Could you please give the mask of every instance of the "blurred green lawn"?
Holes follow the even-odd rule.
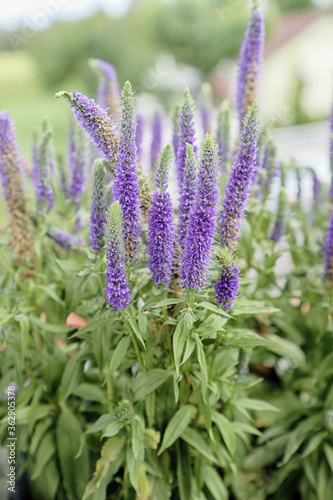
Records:
[[[48,116],[53,127],[55,147],[56,151],[63,151],[70,113],[67,104],[62,100],[54,99],[54,92],[63,89],[58,89],[47,91],[42,85],[37,73],[34,61],[28,53],[24,52],[6,52],[2,51],[0,54],[0,110],[7,110],[15,124],[15,128],[18,142],[21,150],[26,158],[30,159],[30,149],[31,131],[40,125],[41,120],[44,116]],[[72,86],[67,90],[80,90]]]
[[[53,128],[55,149],[56,153],[65,154],[66,140],[69,118],[71,113],[65,100],[53,98],[55,91],[62,90],[58,88],[48,91],[43,87],[39,78],[33,58],[27,52],[8,52],[0,51],[0,111],[7,110],[14,122],[17,140],[21,151],[29,164],[31,160],[31,137],[33,128],[39,127],[41,121],[44,116],[48,116]],[[0,196],[0,227],[6,223],[4,205],[2,196]],[[75,82],[68,82],[67,89],[71,91],[80,90]]]

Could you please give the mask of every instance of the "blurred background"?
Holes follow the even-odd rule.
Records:
[[[175,100],[179,100],[186,84],[199,100],[201,83],[207,80],[212,86],[212,98],[215,106],[226,98],[234,101],[237,60],[249,12],[250,2],[246,0],[9,0],[1,2],[0,17],[0,109],[6,109],[14,120],[21,149],[29,156],[31,128],[38,126],[42,117],[48,115],[53,125],[56,148],[63,147],[67,130],[69,112],[66,103],[54,99],[54,93],[63,89],[83,92],[90,96],[95,97],[97,81],[87,62],[88,58],[102,58],[116,66],[121,86],[126,79],[132,82],[139,98],[139,104],[147,109],[163,106],[168,111]],[[333,0],[262,0],[261,4],[266,20],[266,45],[260,97],[263,123],[273,117],[278,128],[276,138],[281,158],[294,157],[299,161],[317,166],[322,181],[328,166],[327,152],[328,131],[327,120],[332,105],[333,55]]]

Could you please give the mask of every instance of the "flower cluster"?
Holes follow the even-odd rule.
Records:
[[[107,109],[109,114],[113,116],[118,123],[120,116],[119,108],[120,102],[120,93],[117,73],[113,65],[101,59],[91,59],[89,62],[91,66],[96,72],[99,79],[99,82],[97,90],[97,101],[102,109]]]
[[[161,149],[162,139],[162,118],[160,112],[155,112],[152,124],[152,136],[150,156],[151,164],[151,172],[155,169],[158,156]]]
[[[83,245],[85,241],[81,238],[64,231],[57,228],[51,227],[48,233],[48,236],[54,240],[55,240],[57,244],[65,250],[70,250],[73,246],[78,245]]]
[[[64,97],[68,102],[74,114],[83,128],[97,147],[103,153],[105,157],[110,163],[115,163],[118,145],[118,138],[115,132],[115,128],[113,123],[105,110],[104,110],[92,99],[79,92],[70,93],[65,91],[62,91],[55,94],[55,98]]]
[[[4,196],[9,218],[11,235],[11,246],[19,266],[27,262],[30,268],[33,264],[34,260],[33,239],[33,231],[27,209],[19,168],[19,157],[13,124],[7,112],[4,111],[0,113],[0,174],[3,191]]]
[[[211,250],[215,234],[217,206],[219,192],[217,182],[218,145],[209,133],[205,135],[201,147],[196,196],[193,206],[190,213],[184,252],[182,262],[182,272],[183,286],[187,289],[193,288],[199,290],[206,285],[208,278]]]
[[[91,247],[94,252],[98,252],[102,247],[104,243],[104,235],[105,213],[106,209],[105,202],[106,167],[106,160],[97,159],[94,163],[92,175],[92,189],[90,211],[90,222],[89,226],[90,230],[89,237]]]
[[[152,275],[154,281],[157,286],[163,284],[166,288],[169,285],[172,273],[172,267],[174,251],[175,232],[173,216],[173,208],[169,192],[167,190],[167,180],[173,157],[171,145],[167,145],[158,158],[158,170],[155,179],[155,184],[157,188],[154,193],[152,203],[149,214],[149,243],[148,247],[149,259],[149,265]]]
[[[107,265],[106,269],[105,280],[106,285],[104,289],[106,293],[106,299],[108,304],[118,312],[124,310],[129,306],[131,295],[125,271],[125,258],[122,234],[122,212],[119,202],[115,201],[108,210],[106,216],[106,239],[107,243],[106,256]]]
[[[177,150],[176,160],[178,184],[180,193],[182,192],[182,188],[186,154],[186,144],[195,145],[194,112],[194,101],[191,95],[188,86],[185,90],[179,114],[179,130]],[[195,148],[195,154],[196,152],[196,146]]]
[[[78,204],[84,188],[85,176],[85,170],[86,162],[85,160],[86,150],[83,139],[75,131],[73,124],[70,128],[68,146],[68,152],[67,161],[71,177],[68,189],[68,197],[76,204]]]
[[[258,123],[258,106],[256,101],[254,101],[245,118],[237,158],[232,168],[225,192],[225,197],[223,201],[223,206],[220,217],[220,231],[222,243],[232,249],[237,245],[237,240],[239,236],[241,222],[250,194],[251,187],[256,165],[256,143]]]
[[[253,5],[241,48],[238,66],[237,89],[236,95],[237,107],[240,122],[242,122],[243,118],[256,96],[258,75],[261,68],[265,34],[264,27],[264,17],[262,12],[258,7],[257,0],[255,0]]]
[[[218,280],[215,285],[215,290],[216,300],[217,304],[228,309],[232,308],[238,292],[240,279],[240,274],[239,270],[234,262],[230,261],[231,262],[225,262],[222,268],[220,276]]]
[[[187,144],[185,164],[182,190],[179,203],[178,214],[179,218],[178,233],[179,242],[182,248],[184,248],[187,234],[190,212],[195,200],[196,190],[196,166],[197,160],[195,155],[193,146]]]
[[[34,178],[36,186],[36,196],[37,212],[43,212],[49,210],[53,205],[53,192],[51,187],[50,176],[53,165],[52,131],[49,124],[48,120],[44,119],[42,123],[39,139],[36,144],[36,148],[33,152],[33,158],[35,162],[33,168],[35,173]]]
[[[140,213],[139,185],[137,169],[136,149],[135,136],[137,123],[136,122],[136,104],[133,89],[129,81],[125,82],[121,95],[121,107],[122,115],[115,178],[113,189],[113,199],[119,201],[123,215],[123,233],[125,248],[126,259],[128,260],[134,257],[138,246],[140,229],[139,221]]]

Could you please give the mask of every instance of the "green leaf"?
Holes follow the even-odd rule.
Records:
[[[34,316],[30,315],[29,318],[31,323],[39,327],[44,331],[45,331],[56,334],[63,334],[67,333],[71,331],[71,328],[67,327],[64,325],[55,325],[45,322],[42,321],[38,318]]]
[[[184,299],[174,298],[169,298],[171,299],[166,299],[150,307],[152,309],[157,308],[161,308],[176,304],[180,303],[185,302]]]
[[[229,452],[232,457],[234,457],[236,452],[237,440],[236,435],[231,422],[223,415],[214,411],[212,415],[212,419],[215,423],[219,430]]]
[[[185,431],[182,433],[181,438],[185,441],[202,455],[212,462],[217,463],[216,459],[213,453],[209,447],[206,442],[198,431],[188,426]]]
[[[300,347],[296,343],[279,336],[273,333],[268,333],[264,335],[267,339],[271,341],[279,347],[286,352],[286,356],[291,360],[293,364],[299,366],[303,366],[306,361],[306,357],[304,353]]]
[[[214,498],[216,500],[228,500],[229,497],[227,489],[224,483],[215,468],[206,464],[204,467],[203,478],[204,476],[204,481],[208,489]]]
[[[35,289],[39,289],[43,291],[51,298],[56,302],[63,306],[64,305],[64,301],[58,297],[54,290],[46,286],[39,284],[34,286],[37,288]]]
[[[199,365],[201,370],[202,378],[202,391],[204,402],[207,402],[206,398],[208,379],[208,374],[207,363],[204,351],[200,340],[197,340],[197,354]]]
[[[213,312],[213,313],[221,315],[225,318],[225,323],[227,322],[228,318],[232,318],[231,317],[228,313],[218,306],[214,304],[212,304],[208,302],[201,302],[197,304],[196,303],[196,307],[203,308]]]
[[[121,339],[117,345],[115,350],[111,358],[110,364],[108,372],[107,378],[115,372],[118,368],[124,359],[126,355],[128,348],[130,344],[130,336],[126,336]]]
[[[135,415],[131,420],[131,441],[134,458],[138,459],[139,455],[144,453],[144,444],[145,428],[143,419],[139,415]]]
[[[88,483],[83,496],[82,500],[88,500],[91,494],[97,490],[101,484],[104,478],[108,475],[110,467],[118,458],[124,446],[125,442],[125,438],[114,437],[107,440],[104,444],[101,450],[101,457],[97,460],[94,475],[90,482]]]
[[[71,339],[72,338],[76,336],[80,336],[93,331],[96,329],[106,325],[111,325],[112,323],[111,315],[110,311],[106,311],[101,315],[97,318],[90,320],[86,326],[79,330],[76,334],[72,335]]]
[[[316,376],[318,380],[330,376],[333,372],[333,352],[330,352],[324,359],[320,365],[319,370],[318,368]]]
[[[175,442],[182,434],[189,424],[194,414],[195,407],[191,405],[186,405],[179,409],[172,418],[169,422],[166,428],[163,438],[162,442],[161,447],[158,453],[158,456]]]
[[[68,498],[74,500],[82,497],[89,474],[89,460],[87,447],[83,449],[81,454],[77,459],[75,457],[80,447],[80,441],[82,434],[81,424],[76,416],[68,408],[64,407],[57,421],[56,430],[56,434],[58,455],[63,482],[64,487]]]
[[[132,318],[128,318],[128,321],[130,325],[133,332],[138,339],[141,343],[144,348],[145,350],[146,348],[145,343],[142,336],[137,324],[137,322]]]
[[[138,323],[139,329],[141,333],[143,338],[146,339],[148,338],[148,325],[147,314],[146,314],[141,311],[139,311],[138,314]]]
[[[185,323],[183,318],[181,317],[174,333],[173,338],[173,350],[177,377],[179,377],[179,372],[180,362],[183,350],[186,342],[189,337],[190,332]]]
[[[82,363],[77,353],[69,359],[66,365],[61,381],[59,388],[59,392],[65,401],[68,397],[79,384],[83,373],[83,368]]]
[[[255,399],[245,398],[239,398],[241,399],[233,400],[233,405],[240,409],[242,408],[247,409],[258,411],[272,411],[277,412],[281,411],[278,408],[271,404],[265,401]]]
[[[134,402],[142,399],[155,390],[167,380],[174,372],[161,369],[153,369],[142,373],[138,375],[137,379],[135,379],[132,385],[134,396]]]
[[[242,299],[236,299],[234,308],[232,311],[232,316],[238,316],[243,314],[250,315],[262,315],[271,314],[281,311],[273,307],[269,307],[260,302],[256,300]]]
[[[191,465],[189,451],[188,446],[183,442],[181,441],[177,443],[177,477],[178,481],[179,489],[180,500],[192,500],[191,474]]]
[[[201,338],[204,338],[216,334],[216,332],[220,331],[224,331],[223,327],[225,323],[225,319],[223,318],[219,315],[214,314],[210,314],[210,316],[204,320],[204,322],[199,325],[195,330],[195,334]]]
[[[284,352],[284,350],[280,347],[264,337],[248,329],[238,328],[227,332],[223,338],[228,344],[243,348],[254,348],[260,346],[274,351],[275,352]]]
[[[100,372],[102,374],[104,367],[106,363],[109,358],[110,344],[110,333],[108,328],[105,326],[103,327],[97,328],[92,331],[92,343],[95,359]]]
[[[37,449],[35,463],[33,468],[33,472],[31,476],[31,480],[37,479],[42,472],[45,466],[51,458],[55,455],[56,451],[54,431],[50,431],[45,433]]]
[[[185,345],[185,349],[184,353],[180,366],[184,364],[191,355],[196,345],[196,341],[191,338],[188,338]]]
[[[36,480],[32,480],[30,476],[29,484],[31,492],[32,498],[37,499],[46,499],[51,498],[53,499],[57,497],[57,493],[59,488],[60,480],[59,468],[58,463],[55,456],[46,463],[41,473]]]
[[[326,457],[328,463],[331,469],[331,470],[333,474],[333,447],[327,443],[325,443],[324,446],[324,450]]]
[[[138,475],[140,467],[143,463],[144,457],[144,447],[140,448],[138,457],[135,459],[132,447],[128,443],[126,455],[126,461],[128,468],[129,475],[130,481],[134,489],[138,492],[139,487],[138,484]]]
[[[102,431],[114,420],[114,416],[111,414],[105,414],[107,415],[102,415],[90,428],[85,431],[86,434],[94,433]]]
[[[34,432],[31,439],[29,453],[30,451],[30,455],[34,455],[43,437],[47,430],[51,425],[52,421],[51,417],[47,417],[41,420],[36,424]]]
[[[124,427],[125,423],[118,420],[115,420],[108,424],[103,434],[103,437],[113,437],[117,435],[120,430]]]
[[[23,367],[24,365],[26,352],[28,347],[29,336],[30,326],[29,319],[26,315],[22,314],[20,314],[15,316],[16,321],[20,324],[21,347],[21,361]]]
[[[88,383],[82,383],[74,389],[73,388],[72,394],[79,397],[83,399],[87,399],[87,400],[100,402],[102,403],[106,401],[107,399],[106,395],[100,387],[96,386],[96,384]]]

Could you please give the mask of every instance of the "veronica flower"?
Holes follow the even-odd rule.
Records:
[[[167,189],[168,188],[167,181],[169,172],[173,158],[171,145],[167,145],[158,158],[158,170],[154,180],[155,184],[157,188],[154,193],[149,215],[149,243],[148,247],[149,259],[149,265],[153,278],[154,282],[157,286],[161,284],[168,288],[172,274],[172,267],[174,251],[175,232],[173,216],[173,209],[170,195]]]
[[[217,182],[218,145],[210,134],[206,134],[201,146],[196,196],[195,201],[191,210],[181,269],[182,278],[184,287],[188,289],[193,288],[199,290],[203,288],[207,282],[210,262],[211,250],[214,238],[216,223],[217,204],[219,192]]]
[[[130,305],[131,295],[125,271],[125,257],[122,233],[122,212],[119,202],[115,201],[107,211],[106,218],[107,222],[106,227],[106,239],[107,243],[106,258],[107,264],[105,278],[106,286],[104,289],[106,293],[106,300],[109,306],[113,307],[118,312],[125,309]]]
[[[79,136],[74,130],[73,126],[70,130],[69,138],[68,151],[68,161],[69,169],[71,176],[68,191],[69,198],[77,205],[79,205],[80,197],[84,189],[85,175],[85,169],[86,163],[85,159],[86,151],[83,140]]]
[[[174,107],[173,114],[172,122],[173,126],[172,139],[172,144],[174,156],[177,162],[178,145],[179,139],[180,126],[179,125],[179,116],[181,108],[180,104],[176,104]]]
[[[318,206],[320,201],[321,190],[321,186],[320,181],[319,181],[315,171],[313,169],[312,173],[313,187],[313,202],[314,206]]]
[[[221,272],[218,280],[215,285],[215,289],[216,301],[218,305],[226,308],[231,309],[235,300],[237,296],[240,282],[240,274],[239,270],[234,262],[233,263],[230,256],[230,259],[225,259],[223,263],[221,268]]]
[[[125,252],[127,260],[134,257],[138,246],[140,229],[139,222],[140,212],[139,185],[137,169],[135,136],[136,128],[136,104],[133,89],[129,81],[125,82],[121,95],[121,105],[122,117],[120,129],[119,145],[117,159],[115,179],[113,187],[113,199],[119,201],[123,215],[123,235],[125,247]]]
[[[333,209],[332,209],[330,217],[329,223],[323,248],[324,248],[325,258],[325,274],[327,278],[333,279]]]
[[[63,97],[67,100],[73,112],[80,124],[87,133],[98,149],[103,153],[105,157],[110,163],[114,163],[116,159],[118,144],[118,139],[113,122],[111,120],[106,111],[101,108],[94,100],[89,98],[83,94],[78,92],[70,93],[66,91],[62,91],[55,94],[55,98]]]
[[[7,112],[4,111],[0,113],[0,174],[3,191],[9,219],[11,236],[11,245],[15,256],[19,265],[27,262],[32,266],[34,259],[33,232],[26,206],[26,201],[23,189],[19,168],[19,158],[18,151],[13,124]]]
[[[184,248],[188,229],[190,212],[195,200],[196,190],[196,165],[197,161],[193,146],[187,143],[183,183],[182,191],[181,193],[178,211],[179,221],[178,232],[179,242],[182,248]]]
[[[200,114],[202,126],[204,134],[211,132],[211,119],[212,97],[212,88],[209,82],[204,82],[201,87],[201,100],[202,102],[200,108]]]
[[[194,145],[195,140],[194,117],[194,102],[187,86],[185,90],[179,115],[179,132],[177,154],[177,158],[176,162],[179,191],[181,194],[182,188],[183,178],[186,155],[186,144]],[[196,154],[196,147],[194,146],[194,151]]]
[[[259,72],[261,68],[265,34],[264,31],[264,17],[255,0],[253,5],[241,48],[238,65],[237,88],[236,96],[237,106],[240,122],[242,122],[243,118],[256,96],[257,90],[257,83]]]
[[[331,184],[329,194],[330,197],[333,198],[333,104],[332,106],[331,113],[329,123],[329,134],[330,132],[329,139],[329,160],[331,176]]]
[[[227,169],[227,163],[229,159],[230,151],[230,107],[228,101],[223,101],[219,107],[218,113],[217,134],[217,139],[219,147],[220,164],[222,173],[225,173]]]
[[[273,228],[271,236],[271,240],[278,242],[282,239],[284,232],[285,224],[285,220],[288,204],[287,198],[284,187],[281,187],[279,197],[277,212],[276,219]]]
[[[102,109],[108,109],[108,113],[113,116],[118,123],[120,116],[119,108],[120,102],[120,92],[117,73],[113,65],[101,59],[91,59],[89,62],[91,66],[96,72],[99,79],[99,82],[97,90],[97,100]]]
[[[220,217],[220,228],[222,244],[227,246],[232,249],[237,245],[237,240],[239,236],[241,223],[251,190],[253,176],[255,171],[256,163],[256,142],[258,126],[258,109],[257,102],[254,101],[245,118],[240,141],[237,157],[231,171],[230,176],[225,191],[225,197],[222,204],[223,206]]]
[[[53,193],[50,180],[50,175],[53,163],[52,132],[52,131],[49,127],[48,121],[46,119],[42,122],[40,139],[38,140],[36,159],[36,195],[37,211],[42,212],[53,207]]]
[[[137,119],[137,124],[135,141],[136,143],[138,160],[141,164],[142,160],[142,144],[144,128],[145,120],[143,115],[142,114],[138,114]]]
[[[105,202],[106,171],[106,162],[101,159],[96,159],[94,163],[92,177],[92,189],[90,211],[89,238],[92,250],[97,253],[104,244],[104,225],[106,221],[105,216],[106,207]]]
[[[273,179],[276,174],[277,167],[276,162],[276,148],[274,143],[269,139],[265,147],[263,160],[261,168],[261,175],[262,177],[261,181],[263,193],[263,200],[266,200],[270,192],[271,186]]]
[[[51,227],[48,233],[48,236],[54,240],[55,240],[57,244],[65,250],[70,250],[73,246],[78,245],[82,245],[85,243],[83,239],[77,236],[76,236],[64,231],[57,228]]]
[[[156,112],[153,119],[152,126],[152,130],[151,153],[150,157],[151,161],[151,170],[153,171],[156,165],[157,158],[159,153],[161,149],[162,139],[162,118],[160,113]]]

